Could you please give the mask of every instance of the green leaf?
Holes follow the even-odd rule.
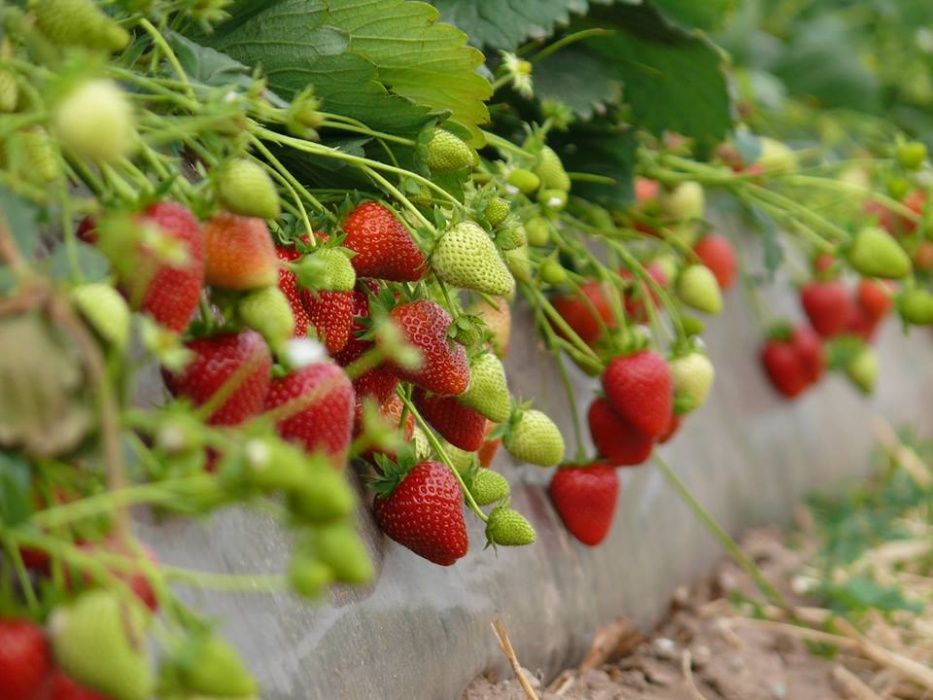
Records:
[[[513,50],[527,39],[540,39],[551,35],[557,26],[569,22],[571,13],[584,14],[588,4],[586,0],[434,0],[433,4],[437,6],[444,20],[455,25],[467,33],[475,45],[492,49]]]
[[[672,21],[684,26],[708,30],[720,27],[736,6],[736,0],[651,0],[652,4],[660,10],[663,15]]]
[[[36,206],[0,185],[0,213],[20,251],[26,258],[34,257],[40,239],[38,219],[40,212]]]
[[[705,148],[720,142],[727,134],[732,124],[731,106],[720,53],[716,47],[703,38],[683,31],[667,23],[649,6],[613,11],[609,16],[617,20],[622,28],[613,34],[589,39],[588,44],[599,52],[613,67],[623,84],[623,99],[631,107],[633,119],[636,123],[658,135],[670,130],[694,138]]]
[[[594,119],[593,121],[577,124],[567,132],[553,135],[551,144],[558,152],[567,170],[605,176],[613,179],[613,184],[607,184],[578,180],[573,182],[572,193],[603,205],[611,209],[620,208],[634,200],[633,181],[637,141],[634,129],[619,126],[606,119]]]
[[[451,25],[437,21],[439,12],[427,3],[393,0],[289,0],[271,5],[263,0],[242,0],[231,7],[232,18],[201,41],[250,66],[262,65],[272,89],[289,98],[312,83],[326,110],[359,119],[378,130],[411,135],[436,115],[450,115],[453,121],[469,129],[478,143],[480,139],[478,125],[489,120],[485,101],[491,94],[491,84],[475,70],[483,64],[482,53],[466,45],[466,35]]]
[[[186,74],[191,80],[212,86],[221,86],[236,85],[249,86],[252,82],[249,68],[220,52],[197,43],[175,32],[169,32],[167,36],[170,44]]]
[[[817,595],[826,599],[831,609],[843,612],[861,612],[869,610],[878,610],[886,612],[902,610],[918,613],[923,610],[923,605],[916,601],[908,600],[901,591],[894,587],[881,585],[865,575],[856,575],[841,583],[825,582],[817,591]]]
[[[582,48],[571,47],[557,52],[536,64],[534,68],[534,89],[537,97],[559,100],[569,106],[576,114],[585,119],[589,119],[596,113],[604,113],[606,105],[619,102],[622,92],[621,83],[615,71],[606,61]]]
[[[770,216],[757,207],[752,207],[747,210],[751,218],[761,232],[762,236],[763,262],[769,281],[773,280],[775,273],[784,261],[785,256],[777,226]]]
[[[12,527],[26,520],[31,514],[33,510],[30,498],[30,465],[17,456],[0,453],[0,523],[7,527]]]
[[[94,247],[77,241],[75,247],[75,262],[83,277],[85,282],[95,282],[103,280],[109,273],[110,267],[106,258]],[[55,280],[68,280],[72,278],[72,266],[67,246],[59,245],[54,248],[48,259],[44,261],[47,266],[49,275]]]

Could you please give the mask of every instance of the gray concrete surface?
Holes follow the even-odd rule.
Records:
[[[469,681],[485,669],[505,669],[489,623],[501,615],[523,665],[550,675],[579,660],[597,626],[623,615],[646,627],[660,618],[675,587],[706,572],[722,552],[652,467],[623,471],[623,489],[612,534],[599,549],[587,549],[565,534],[543,490],[551,471],[513,464],[501,453],[497,466],[513,481],[514,504],[534,521],[540,539],[534,546],[516,550],[482,551],[481,545],[450,569],[433,566],[378,534],[367,511],[359,515],[380,573],[369,590],[336,592],[331,603],[310,607],[287,595],[190,593],[195,605],[225,619],[225,629],[261,678],[266,700],[455,700]],[[661,452],[708,509],[733,533],[762,522],[785,524],[806,493],[831,488],[868,470],[872,444],[871,421],[878,414],[895,424],[910,422],[929,435],[933,426],[933,337],[922,331],[905,340],[895,320],[887,323],[878,343],[882,369],[879,390],[871,400],[862,398],[840,378],[832,377],[793,405],[780,400],[767,385],[756,361],[761,332],[737,288],[729,294],[724,315],[710,323],[706,338],[719,375],[709,404],[687,421],[679,436]],[[287,536],[257,515],[227,511],[208,524],[176,521],[141,531],[166,562],[218,571],[280,571],[287,564]],[[570,437],[569,418],[554,371],[532,343],[527,321],[519,318],[508,366],[516,395],[535,399],[555,416]],[[596,381],[578,375],[580,406],[587,405]],[[798,314],[794,298],[778,293],[778,306]],[[470,527],[471,542],[482,545],[482,530],[474,519]]]

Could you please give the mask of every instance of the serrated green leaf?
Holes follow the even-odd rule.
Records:
[[[595,112],[603,112],[606,105],[618,102],[622,92],[622,86],[614,69],[598,56],[581,48],[572,47],[557,52],[536,64],[534,68],[534,83],[536,96],[542,99],[548,98],[559,100],[569,106],[576,114],[585,119],[591,118]]]
[[[12,527],[25,520],[29,517],[33,510],[29,492],[31,481],[29,464],[14,455],[0,454],[0,523],[7,527]]]
[[[241,63],[220,52],[197,43],[175,32],[168,32],[167,38],[181,65],[190,80],[213,86],[239,85],[248,86],[252,81],[249,69]]]
[[[716,28],[722,25],[736,5],[736,0],[651,0],[652,4],[656,6],[665,17],[683,26],[708,30]]]
[[[466,45],[466,36],[454,26],[437,21],[438,11],[426,3],[393,0],[289,0],[271,5],[260,0],[241,0],[231,8],[232,19],[218,26],[215,32],[201,39],[205,43],[248,65],[263,65],[271,88],[289,98],[312,83],[316,95],[323,99],[325,110],[360,119],[378,130],[415,135],[434,115],[447,114],[479,139],[478,125],[489,120],[485,101],[491,94],[491,84],[475,70],[483,63],[482,53]]]
[[[540,39],[551,35],[557,26],[569,22],[572,13],[585,14],[588,4],[586,0],[481,0],[433,0],[433,4],[437,6],[444,20],[457,26],[469,35],[472,44],[492,49],[513,50],[527,39]]]

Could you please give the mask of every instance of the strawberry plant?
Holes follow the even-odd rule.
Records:
[[[756,304],[768,334],[761,356],[766,376],[787,399],[798,396],[831,368],[868,393],[880,375],[870,344],[883,317],[896,312],[906,326],[933,324],[928,160],[922,143],[899,131],[864,144],[792,149],[777,139],[778,108],[729,85],[745,68],[727,69],[712,34],[729,44],[726,3],[593,3],[539,2],[536,19],[499,0],[487,15],[466,1],[344,0],[98,2],[94,0],[33,0],[0,6],[0,530],[0,665],[17,665],[7,695],[28,700],[52,694],[122,698],[255,695],[258,688],[244,661],[177,592],[188,585],[288,591],[320,599],[332,583],[366,584],[375,569],[353,523],[355,509],[370,506],[386,536],[436,565],[453,565],[471,550],[465,517],[481,520],[488,545],[533,545],[534,525],[511,506],[509,481],[489,466],[499,445],[517,462],[555,469],[548,492],[561,519],[582,543],[595,546],[609,534],[620,485],[614,468],[639,465],[683,429],[711,395],[717,370],[702,349],[703,319],[727,311],[741,285],[751,299],[787,260],[809,325],[784,322]],[[231,506],[269,512],[295,536],[288,570],[269,575],[215,574],[161,564],[134,536],[133,508],[148,508],[161,518],[206,517]],[[573,441],[528,397],[512,396],[507,369],[513,305],[527,315],[568,396]],[[711,202],[734,213],[763,241],[763,274],[757,274],[746,240],[714,230]],[[592,377],[586,437],[570,372]],[[114,661],[104,667],[87,650],[99,647]],[[349,471],[361,473],[366,491],[352,487]]]

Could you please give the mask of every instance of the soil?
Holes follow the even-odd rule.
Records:
[[[810,653],[805,643],[797,637],[747,619],[749,604],[740,602],[743,598],[762,600],[749,577],[731,562],[724,563],[713,577],[675,595],[669,616],[648,639],[621,620],[597,632],[590,652],[578,668],[570,669],[545,683],[540,677],[526,670],[525,674],[540,700],[826,700],[872,697],[859,695],[861,680],[837,661]],[[788,549],[780,532],[771,529],[753,531],[743,539],[743,549],[754,559],[768,580],[795,604],[806,603],[792,593],[790,583],[807,556],[806,551]],[[514,677],[501,679],[479,677],[467,689],[460,700],[530,700]]]

